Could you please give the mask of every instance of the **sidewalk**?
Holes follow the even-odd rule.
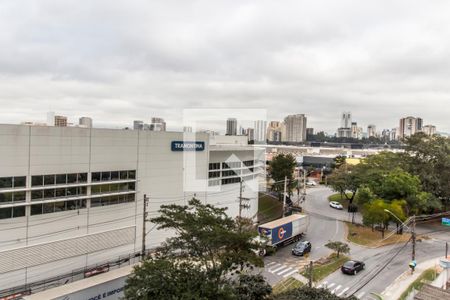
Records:
[[[383,291],[382,295],[384,299],[391,300],[397,300],[401,295],[424,271],[433,267],[439,266],[439,262],[440,258],[435,258],[421,263],[416,266],[415,270],[413,275],[411,275],[411,271],[409,269],[401,275],[389,286]]]

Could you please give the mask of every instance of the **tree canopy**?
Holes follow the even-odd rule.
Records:
[[[274,300],[339,300],[343,299],[334,294],[332,294],[329,290],[325,289],[318,289],[312,288],[305,286],[299,288],[290,290],[277,295],[272,298]],[[353,300],[357,300],[357,297],[352,296],[344,299]]]
[[[290,186],[288,187],[291,189],[294,183],[293,178],[294,171],[297,164],[295,157],[291,154],[286,154],[280,153],[274,157],[270,163],[269,172],[272,178],[275,182],[274,187],[276,191],[281,191],[284,187],[284,180],[286,176]]]
[[[165,243],[157,250],[157,254],[146,259],[142,265],[135,267],[134,271],[127,281],[125,292],[126,299],[256,299],[263,299],[264,295],[270,294],[272,288],[258,275],[254,275],[250,273],[254,266],[263,267],[263,260],[255,254],[259,247],[251,240],[257,235],[256,231],[240,224],[241,220],[233,220],[225,213],[226,209],[203,204],[198,199],[192,199],[188,205],[163,205],[159,211],[161,215],[150,220],[156,224],[158,229],[170,229],[176,232],[175,236],[167,239]]]

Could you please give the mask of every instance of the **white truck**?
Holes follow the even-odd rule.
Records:
[[[305,233],[309,224],[309,219],[307,215],[301,214],[294,214],[289,216],[272,221],[258,226],[258,231],[262,239],[259,239],[260,243],[265,245],[259,252],[260,255],[265,255],[267,246],[276,248],[298,241]]]

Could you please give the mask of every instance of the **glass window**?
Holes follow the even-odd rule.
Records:
[[[12,209],[10,208],[0,208],[0,219],[4,219],[11,218],[12,216]]]
[[[12,188],[12,177],[1,177],[0,180],[0,188]]]
[[[128,201],[130,202],[134,202],[135,200],[135,194],[128,194],[127,197],[128,197]]]
[[[134,170],[130,170],[129,172],[128,170],[128,179],[135,179],[136,177],[136,172]]]
[[[120,171],[120,178],[121,180],[125,180],[128,179],[128,172],[126,171]]]
[[[48,189],[44,190],[44,198],[54,198],[55,196],[55,189]]]
[[[78,182],[81,183],[86,183],[87,181],[87,173],[79,173],[78,176]]]
[[[20,202],[25,201],[26,197],[26,193],[24,192],[15,192],[13,196],[14,197],[13,201],[16,202]]]
[[[0,203],[11,202],[12,202],[12,195],[14,194],[10,193],[0,193]]]
[[[38,204],[34,205],[31,205],[31,215],[37,215],[42,214],[42,204]]]
[[[87,193],[87,187],[78,187],[78,194],[81,195],[86,195]]]
[[[56,189],[56,197],[65,197],[66,195],[66,189],[64,188],[58,188],[60,189]]]
[[[57,174],[56,177],[56,184],[66,184],[67,180],[66,182],[66,174]]]
[[[87,200],[85,199],[81,200],[79,200],[79,204],[80,204],[79,208],[83,209],[81,208],[86,208],[87,206]]]
[[[128,190],[128,183],[123,183],[119,185],[119,189],[120,191],[124,191]]]
[[[67,210],[65,208],[65,202],[56,202],[58,203],[54,203],[54,207],[55,211],[56,212]]]
[[[111,180],[118,180],[119,178],[119,172],[117,171],[113,171],[115,172],[111,172]]]
[[[26,178],[25,176],[22,176],[18,177],[14,177],[14,187],[16,188],[25,187],[26,185]]]
[[[129,182],[128,185],[128,190],[135,190],[135,183],[133,182]]]
[[[101,206],[101,199],[97,198],[93,199],[91,199],[91,207],[96,207]]]
[[[25,206],[20,206],[18,207],[13,207],[12,211],[14,219],[16,217],[21,217],[25,216]]]
[[[67,210],[73,210],[77,209],[77,204],[76,202],[78,201],[66,201],[67,206]]]
[[[101,173],[99,172],[95,172],[93,173],[92,174],[92,182],[99,182],[101,178]]]
[[[228,164],[224,162],[223,164],[222,162],[222,169],[229,169],[230,168]]]
[[[35,190],[31,192],[31,199],[34,200],[42,200],[43,196],[43,190]]]
[[[68,188],[67,190],[67,194],[65,195],[69,196],[73,196],[72,197],[77,195],[77,188],[75,187],[71,188]]]
[[[111,192],[115,192],[119,190],[119,185],[117,184],[114,184],[110,185],[110,190]]]
[[[101,193],[101,186],[99,185],[95,185],[91,187],[91,192],[92,194],[96,194]]]
[[[44,214],[49,213],[53,213],[54,211],[54,203],[44,203],[43,206],[43,212]]]
[[[55,183],[55,175],[53,174],[51,175],[44,175],[44,185],[54,185]]]
[[[74,174],[68,174],[67,177],[67,182],[68,184],[72,184],[77,182],[77,175],[76,173]]]
[[[42,186],[43,184],[43,176],[41,175],[37,175],[39,176],[32,176],[32,186]]]
[[[101,181],[107,181],[111,180],[111,172],[102,172],[101,175]]]

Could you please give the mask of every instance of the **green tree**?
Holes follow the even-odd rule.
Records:
[[[387,209],[393,214],[398,218],[396,218],[389,214],[388,216],[390,219],[390,221],[394,222],[396,225],[397,234],[402,234],[403,232],[403,227],[400,227],[400,224],[399,219],[401,222],[405,222],[407,218],[405,213],[406,201],[404,200],[395,200],[390,203],[386,205],[386,209]]]
[[[352,204],[357,191],[363,181],[363,179],[359,171],[360,170],[357,166],[353,166],[348,164],[344,164],[335,170],[328,179],[328,182],[334,191],[338,192],[348,200],[349,204]],[[348,192],[351,195],[347,195]]]
[[[332,294],[329,290],[325,289],[320,289],[312,288],[305,286],[299,288],[290,290],[277,295],[273,296],[272,300],[339,300],[343,299],[334,294]],[[353,300],[357,300],[357,297],[352,296],[344,299]]]
[[[284,187],[284,180],[286,176],[289,184],[289,191],[294,187],[294,183],[293,176],[295,168],[297,164],[295,157],[291,154],[284,154],[282,153],[275,156],[270,163],[269,168],[269,172],[273,180],[275,181],[274,188],[277,192],[283,191]]]
[[[384,239],[384,233],[388,225],[390,218],[388,214],[384,209],[388,209],[388,205],[386,203],[383,199],[377,199],[364,205],[363,216],[363,223],[367,226],[371,226],[373,231],[375,225],[379,225],[382,236]]]
[[[331,165],[332,169],[337,169],[339,168],[346,163],[346,156],[342,155],[338,155],[333,159],[333,163]]]
[[[441,200],[443,204],[447,207],[450,201],[450,139],[438,135],[428,136],[422,133],[420,133],[406,139],[406,151],[403,155],[405,170],[419,177],[423,187],[423,191],[433,194],[436,198]]]
[[[140,266],[136,266],[126,285],[125,292],[127,299],[257,299],[264,289],[264,283],[255,275],[248,275],[247,272],[252,270],[254,266],[263,267],[263,260],[255,254],[259,247],[251,240],[258,235],[256,231],[242,224],[242,220],[235,221],[226,215],[226,208],[217,208],[211,205],[205,205],[196,199],[192,199],[187,206],[175,205],[163,205],[159,211],[160,216],[150,220],[156,224],[158,229],[166,229],[175,231],[176,236],[168,239],[157,251],[157,256],[149,259]],[[255,292],[256,298],[248,298],[249,292],[242,298],[238,294],[250,285],[259,286],[259,292]]]
[[[362,206],[370,202],[375,199],[376,196],[368,186],[361,186],[358,190],[356,195],[355,197],[355,201],[357,205],[361,205]]]
[[[330,249],[336,252],[336,255],[338,259],[340,254],[341,253],[346,254],[350,252],[350,248],[349,248],[348,244],[338,241],[329,241],[325,246]]]

